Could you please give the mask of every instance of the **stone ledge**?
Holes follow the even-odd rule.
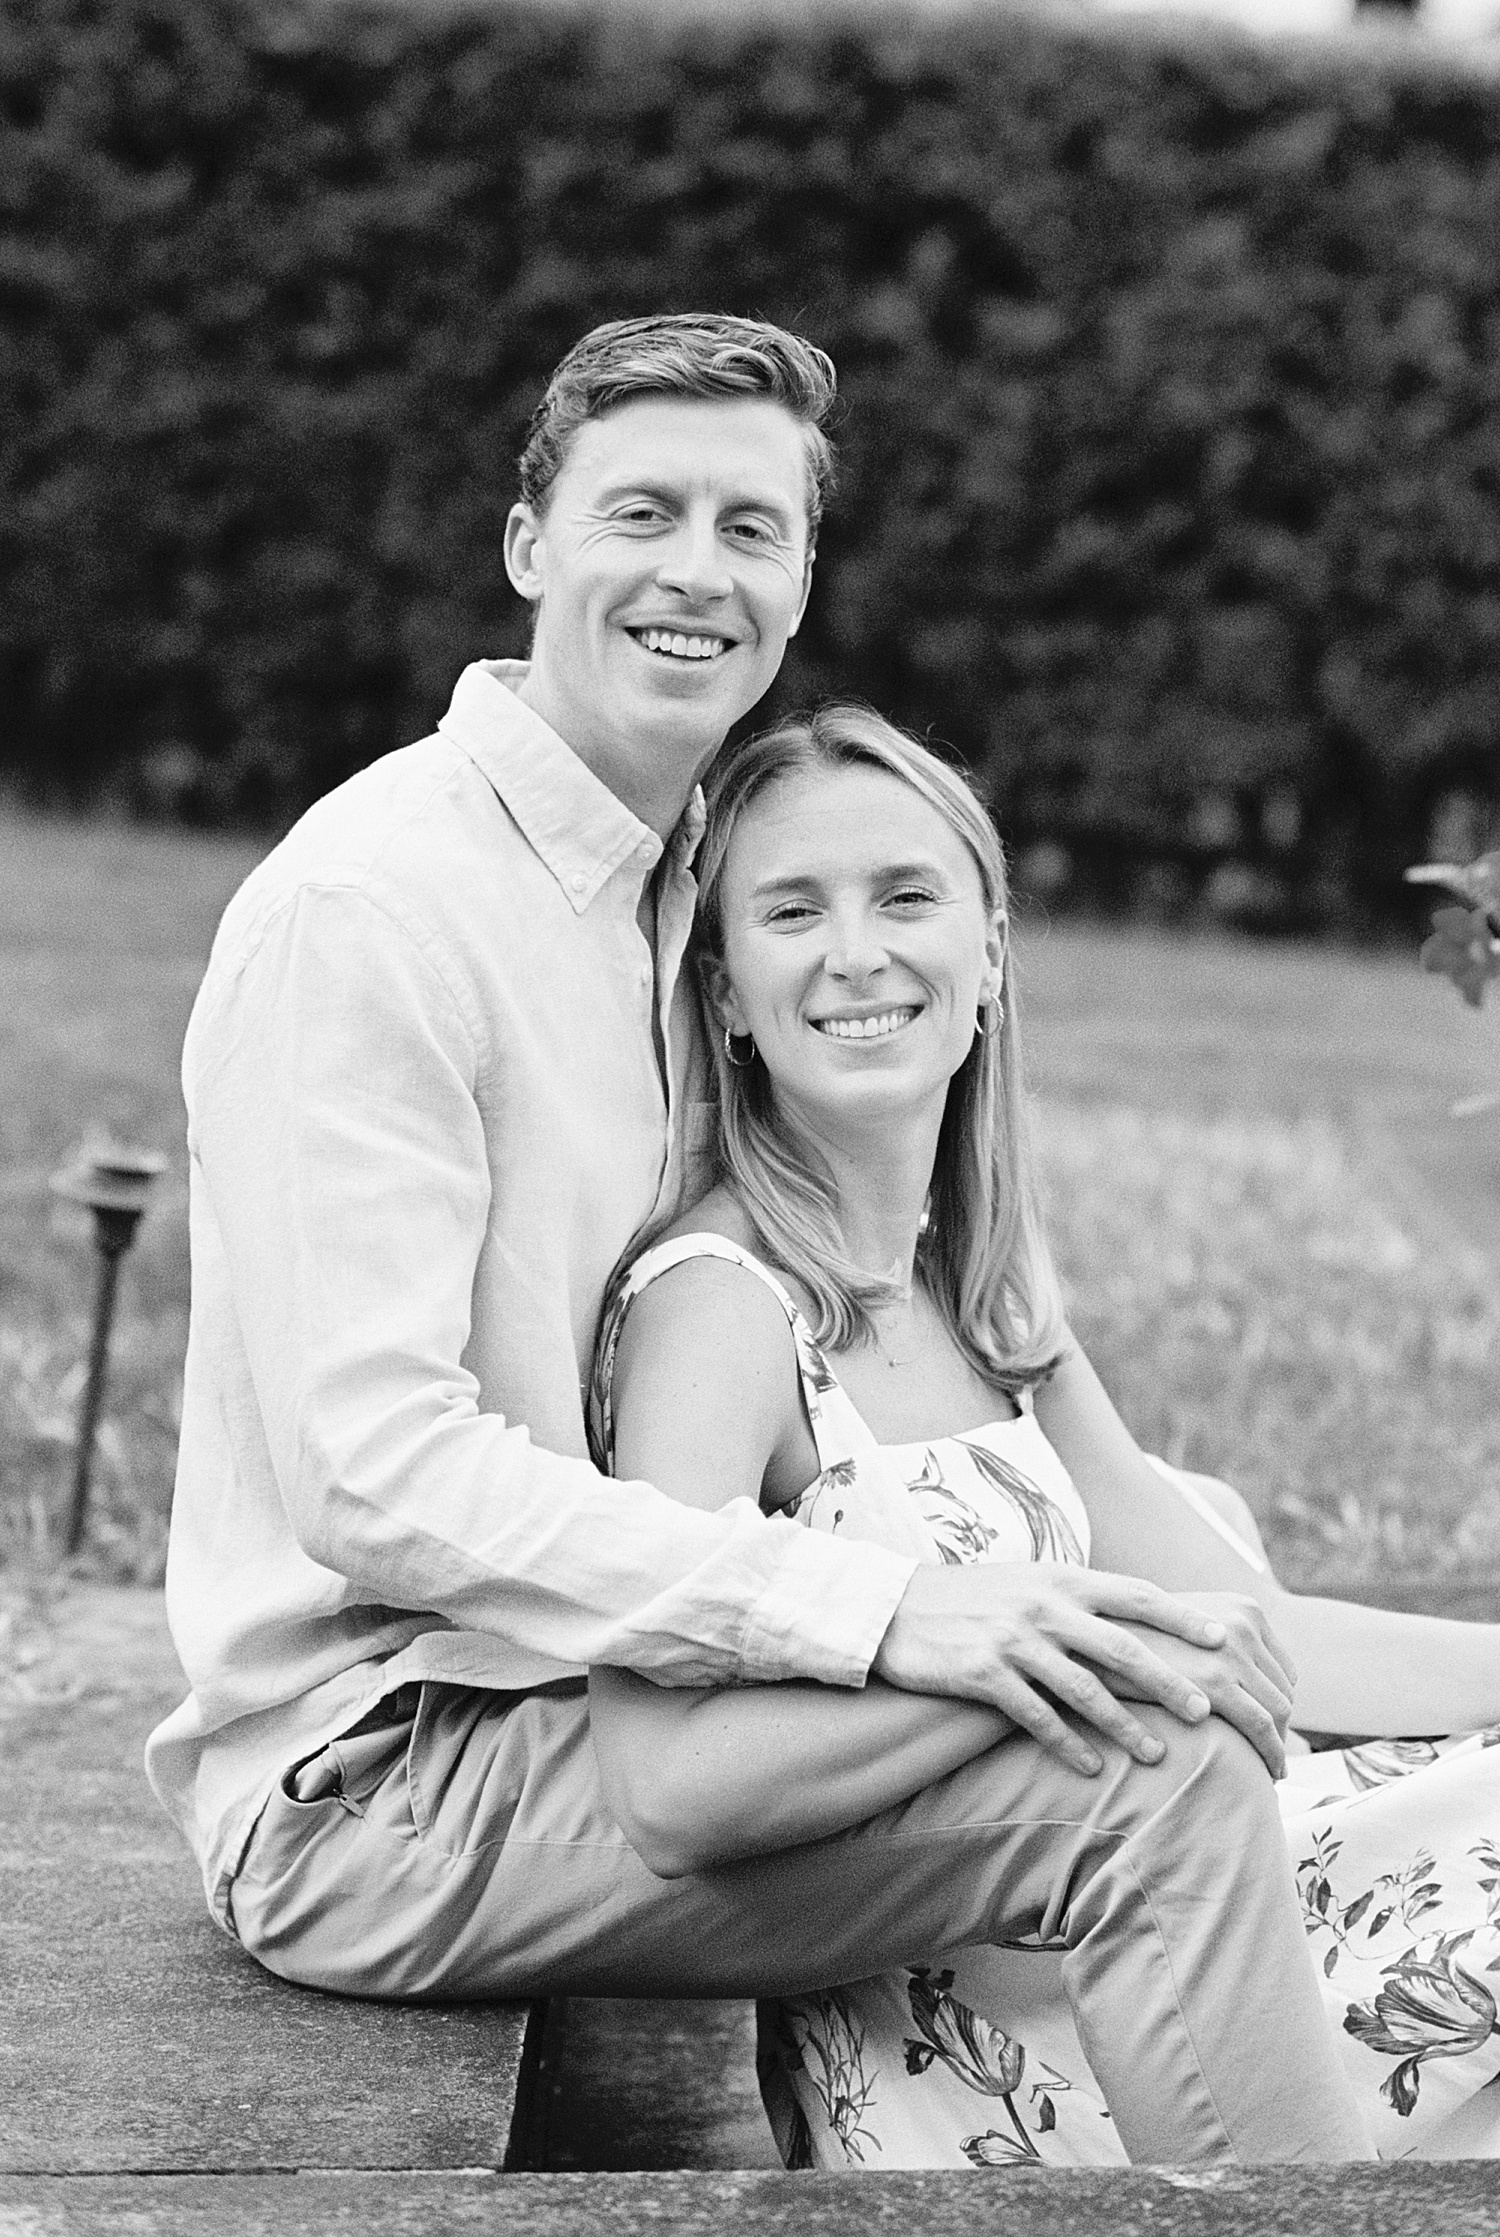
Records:
[[[1014,2237],[1310,2237],[1494,2237],[1500,2230],[1500,2182],[1491,2163],[1405,2164],[1381,2167],[1018,2173],[514,2175],[377,2173],[86,2179],[0,2177],[0,2237],[234,2237],[586,2237],[654,2229],[675,2237],[910,2237],[971,2237],[976,2228]]]
[[[50,1673],[60,1668],[64,1685],[5,1705],[0,1731],[6,1769],[0,1800],[0,2172],[87,2176],[291,2168],[498,2168],[517,2158],[540,2036],[541,2006],[411,2006],[340,1999],[276,1982],[208,1920],[197,1869],[148,1788],[140,1760],[146,1733],[183,1690],[163,1627],[112,1621],[103,1595],[77,1594]]]

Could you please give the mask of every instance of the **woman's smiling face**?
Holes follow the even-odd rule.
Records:
[[[999,993],[1004,947],[1004,920],[987,906],[979,866],[964,839],[916,789],[880,768],[857,765],[798,772],[773,784],[749,803],[735,825],[722,872],[723,961],[717,990],[721,1018],[737,1034],[752,1034],[784,1110],[821,1132],[840,1121],[941,1104],[973,1042],[979,1005]]]

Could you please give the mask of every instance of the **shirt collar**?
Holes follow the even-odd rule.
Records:
[[[663,852],[658,836],[608,789],[550,726],[517,696],[529,665],[518,660],[472,663],[459,675],[451,703],[437,727],[474,761],[579,915],[584,912],[617,869],[633,854],[639,856],[644,880]],[[696,791],[668,842],[677,865],[685,869],[700,841],[705,819],[701,791]]]

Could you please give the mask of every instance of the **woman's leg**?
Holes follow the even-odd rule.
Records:
[[[346,1993],[420,1998],[511,1997],[556,1993],[662,1996],[782,1994],[864,1977],[968,1944],[1038,1935],[1066,1946],[1064,1974],[1086,2051],[1132,2159],[1162,2162],[1359,2158],[1372,2151],[1322,2011],[1270,1779],[1248,1742],[1216,1718],[1194,1729],[1142,1708],[1167,1745],[1163,1763],[1144,1767],[1112,1749],[1103,1775],[1085,1780],[1018,1736],[894,1809],[836,1838],[668,1883],[646,1872],[600,1800],[584,1698],[566,1693],[514,1698],[427,1685],[417,1714],[337,1744],[284,1781],[259,1824],[231,1897],[237,1930],[259,1959],[286,1977]]]

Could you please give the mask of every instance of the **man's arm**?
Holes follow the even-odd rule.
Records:
[[[477,1382],[464,1366],[475,1272],[489,1217],[488,1154],[476,1089],[489,1053],[467,989],[437,945],[356,886],[302,888],[260,926],[246,960],[212,970],[184,1052],[191,1139],[285,1513],[306,1556],[377,1603],[425,1611],[564,1663],[614,1662],[679,1684],[794,1676],[859,1684],[911,1568],[879,1548],[841,1546],[769,1521],[745,1500],[720,1513],[690,1513],[645,1482],[609,1482],[583,1460],[538,1450],[524,1425],[480,1409]]]

